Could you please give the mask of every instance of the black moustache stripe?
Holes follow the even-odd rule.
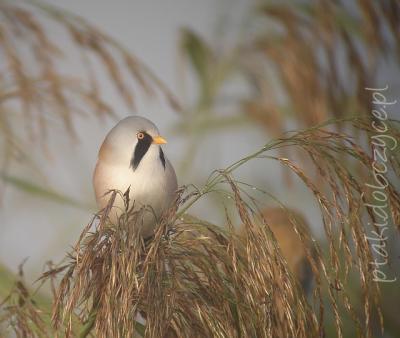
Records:
[[[160,146],[159,156],[162,164],[165,170],[166,163],[164,154]]]
[[[144,156],[147,152],[150,146],[153,141],[152,137],[148,134],[146,133],[142,133],[144,134],[144,138],[142,139],[138,139],[138,142],[135,148],[133,156],[131,160],[130,166],[131,166],[133,170],[136,170]]]

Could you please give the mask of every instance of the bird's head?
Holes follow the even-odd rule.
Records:
[[[160,145],[167,143],[165,139],[159,135],[157,127],[148,119],[138,116],[130,116],[120,121],[107,135],[99,151],[99,159],[108,163],[115,165],[130,166],[134,171],[138,169],[140,165],[146,162],[152,165],[159,164],[159,163],[165,167],[165,158]]]

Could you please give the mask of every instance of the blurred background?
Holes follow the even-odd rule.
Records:
[[[2,56],[0,62],[0,110],[1,142],[0,263],[14,273],[23,261],[26,280],[33,281],[38,278],[46,262],[60,260],[96,211],[91,181],[99,147],[108,131],[120,119],[133,113],[152,119],[168,142],[164,152],[176,168],[179,185],[192,184],[202,186],[212,170],[227,167],[287,131],[310,127],[332,118],[340,119],[358,116],[368,117],[371,111],[371,99],[365,87],[387,87],[387,98],[397,99],[400,87],[400,11],[397,1],[258,1],[254,0],[156,1],[13,1],[0,0],[0,44]],[[321,215],[309,190],[294,176],[273,161],[253,161],[235,173],[235,178],[267,191],[302,214],[308,222],[315,237],[323,239]],[[210,222],[223,223],[224,215],[211,199],[196,205],[191,212],[199,216],[207,214]],[[389,118],[400,119],[399,103],[388,110]],[[273,204],[272,198],[260,198],[260,207]],[[395,326],[386,337],[395,337],[399,332]],[[362,135],[353,134],[361,143],[366,142]]]

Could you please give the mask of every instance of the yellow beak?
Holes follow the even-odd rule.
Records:
[[[158,136],[153,137],[153,143],[158,144],[166,144],[167,142],[164,138],[158,135]]]

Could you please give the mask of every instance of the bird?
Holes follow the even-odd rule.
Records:
[[[100,211],[109,204],[109,190],[116,190],[129,195],[129,199],[136,210],[145,209],[142,221],[138,225],[138,233],[145,239],[153,235],[157,222],[164,212],[172,205],[176,198],[178,185],[175,171],[172,165],[165,155],[162,146],[168,142],[161,136],[155,124],[148,119],[137,115],[125,117],[113,127],[106,136],[100,148],[93,176],[93,184],[97,205]],[[125,208],[122,196],[117,195],[108,217],[112,223],[116,223],[119,216],[123,213]]]

